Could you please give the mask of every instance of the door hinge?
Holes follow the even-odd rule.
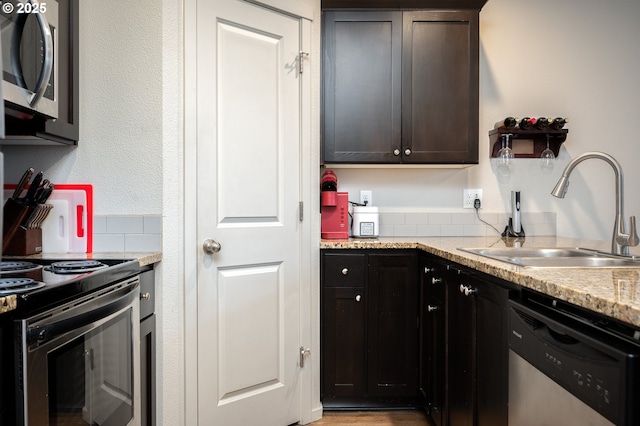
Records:
[[[303,59],[310,57],[308,52],[300,51],[299,54],[299,73],[302,74],[303,72]]]
[[[299,221],[302,222],[304,218],[304,203],[303,201],[299,201]]]
[[[310,354],[310,349],[305,349],[305,348],[301,346],[300,349],[299,355],[300,359],[299,360],[300,368],[304,368],[304,364],[305,356]]]

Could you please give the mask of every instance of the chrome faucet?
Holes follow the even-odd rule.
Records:
[[[630,217],[629,233],[625,233],[623,189],[623,173],[620,164],[611,156],[605,153],[599,152],[585,152],[572,160],[566,167],[551,194],[556,197],[561,198],[565,196],[569,182],[569,176],[575,167],[583,161],[592,158],[598,158],[610,164],[614,170],[616,181],[616,215],[612,240],[611,251],[613,254],[629,256],[629,246],[637,246],[640,241],[637,234],[635,216]]]

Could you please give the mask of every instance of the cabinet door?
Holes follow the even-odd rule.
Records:
[[[447,376],[446,380],[447,386],[446,394],[447,404],[448,424],[458,426],[470,426],[474,425],[475,363],[476,349],[475,345],[476,315],[476,305],[474,297],[465,295],[461,290],[461,285],[470,286],[469,277],[452,267],[446,275],[447,321]]]
[[[364,287],[324,287],[323,292],[322,323],[321,338],[322,355],[321,359],[322,367],[322,398],[324,404],[330,406],[332,397],[360,397],[365,395],[366,373],[365,332],[365,312]]]
[[[364,396],[366,391],[366,308],[365,284],[366,280],[366,254],[361,251],[350,250],[344,251],[327,250],[321,253],[322,310],[321,315],[321,380],[322,398],[324,406],[331,406],[335,399],[343,401],[356,399]]]
[[[403,16],[402,108],[402,127],[403,153],[410,149],[410,155],[405,155],[402,162],[417,163],[478,163],[479,86],[478,75],[479,48],[478,33],[478,11],[406,11]]]
[[[156,361],[155,350],[156,342],[155,319],[155,313],[140,322],[140,345],[141,407],[141,419],[140,424],[143,426],[156,426],[156,421],[155,411],[156,385],[155,377],[156,369]]]
[[[443,425],[445,372],[445,315],[444,280],[442,274],[444,267],[423,256],[421,260],[422,282],[422,293],[420,309],[421,325],[421,388],[424,394],[425,402],[425,408],[435,424],[439,426]]]
[[[401,78],[402,12],[385,11],[349,12],[324,12],[323,75],[323,150],[325,163],[391,163],[400,161],[401,121]]]
[[[477,426],[506,426],[508,422],[508,307],[509,290],[497,284],[480,281],[476,280],[475,285],[477,291],[476,296],[477,334],[477,375],[476,422]]]
[[[368,302],[368,395],[374,397],[418,397],[418,355],[417,351],[418,335],[418,292],[419,282],[417,253],[411,253],[392,251],[371,251],[368,256],[369,261]]]

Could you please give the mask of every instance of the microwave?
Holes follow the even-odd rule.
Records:
[[[57,54],[58,50],[58,3],[54,0],[38,2],[34,0],[3,0],[0,5],[0,35],[2,54],[2,89],[5,109],[5,113],[21,118],[28,118],[39,115],[54,119],[58,118]]]

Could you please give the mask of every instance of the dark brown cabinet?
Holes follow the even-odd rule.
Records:
[[[469,10],[414,10],[398,11],[362,10],[358,11],[326,10],[323,16],[323,159],[325,163],[375,163],[473,164],[478,162],[478,114],[479,84],[478,80],[479,42],[478,23],[479,9]]]
[[[321,256],[322,304],[321,333],[322,354],[321,359],[321,397],[325,408],[365,408],[403,406],[412,406],[416,404],[418,393],[418,253],[399,250],[323,250]]]
[[[445,357],[446,353],[445,327],[446,323],[445,284],[442,274],[445,267],[433,261],[433,259],[423,254],[420,258],[421,284],[420,318],[421,323],[420,346],[421,350],[420,363],[420,389],[422,390],[423,406],[437,426],[444,426]]]
[[[510,291],[515,291],[515,286],[509,283],[498,281],[455,264],[440,260],[431,259],[432,280],[445,286],[446,312],[446,346],[444,399],[445,413],[432,416],[437,423],[460,426],[506,426],[508,422],[508,327],[507,304]]]
[[[153,269],[148,269],[140,274],[140,343],[141,413],[140,425],[145,426],[156,426],[156,406],[155,402],[156,396],[156,382],[155,378],[156,370],[156,353],[155,348],[156,344],[155,291],[155,273]]]
[[[76,145],[79,138],[79,0],[58,0],[59,11],[58,15],[59,23],[57,34],[58,40],[57,64],[58,80],[57,94],[59,103],[58,118],[53,120],[38,116],[29,119],[19,118],[9,114],[5,114],[6,135],[1,144],[38,145]]]
[[[321,250],[321,397],[325,409],[363,409],[413,407],[424,407],[436,426],[506,426],[508,418],[508,301],[511,292],[518,292],[518,286],[422,251],[377,249],[363,250]]]

